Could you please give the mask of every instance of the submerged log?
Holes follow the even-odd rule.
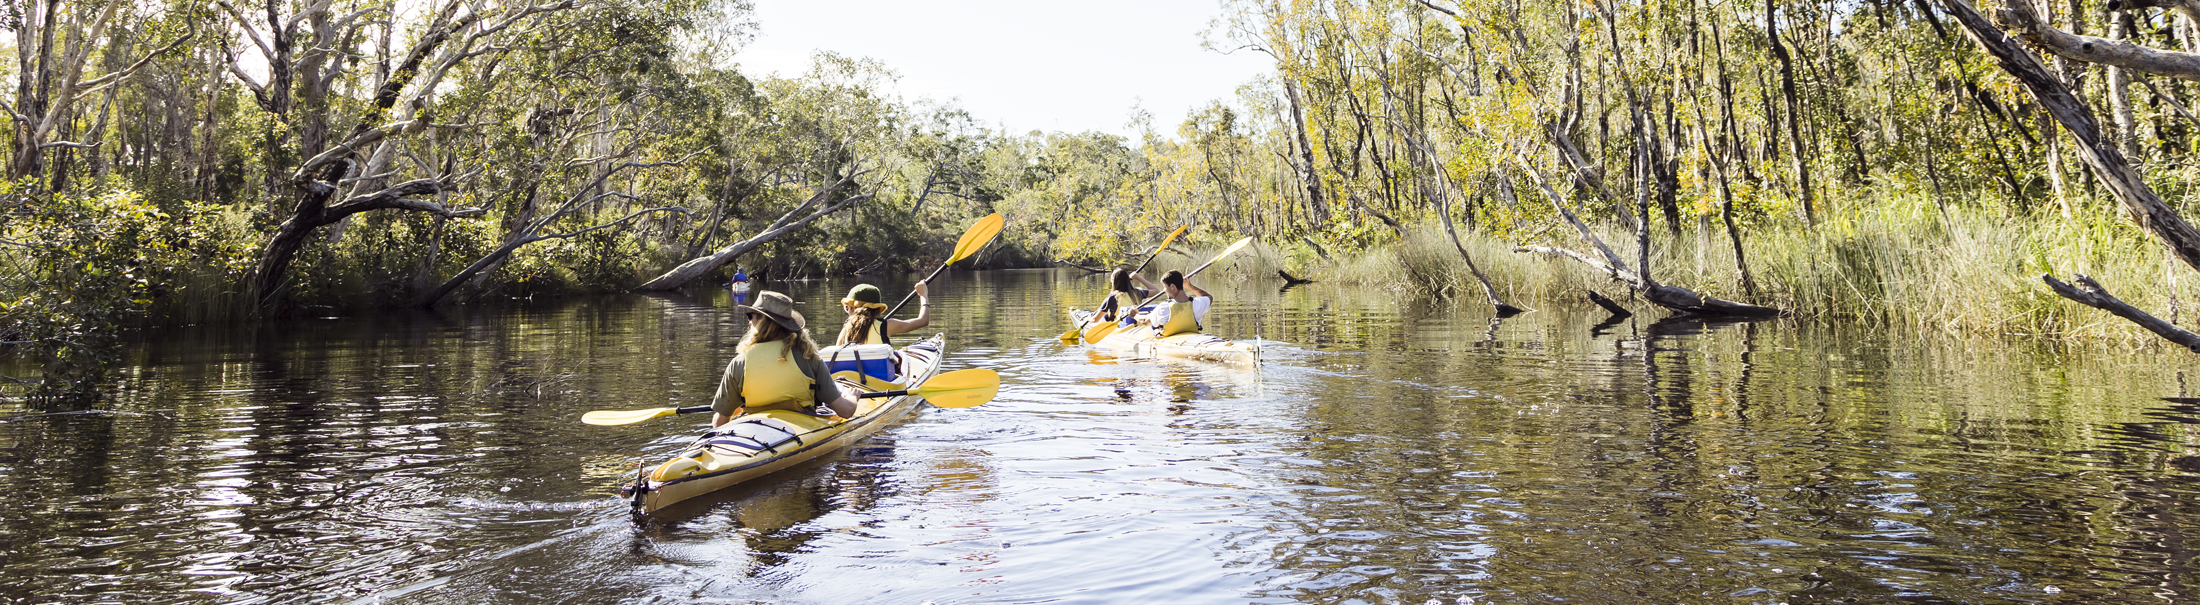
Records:
[[[1309,283],[1313,283],[1315,280],[1296,277],[1280,269],[1276,271],[1280,277],[1286,281],[1287,285],[1294,286]]]
[[[1534,167],[1523,164],[1524,170],[1539,186],[1565,221],[1602,254],[1601,260],[1570,249],[1540,246],[1517,246],[1514,252],[1529,252],[1571,258],[1600,270],[1613,279],[1627,285],[1646,300],[1678,313],[1756,317],[1773,317],[1784,313],[1778,309],[1728,301],[1700,295],[1688,289],[1658,283],[1646,274],[1632,269],[1565,206],[1562,199]],[[1647,262],[1646,252],[1641,261]]]
[[[1608,298],[1594,291],[1585,292],[1589,300],[1608,311],[1613,319],[1618,319],[1628,317],[1633,314],[1627,309]]]

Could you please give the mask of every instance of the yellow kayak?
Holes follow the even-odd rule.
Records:
[[[1098,327],[1088,327],[1085,333],[1088,337],[1097,333],[1101,335],[1097,340],[1088,338],[1087,342],[1098,348],[1124,357],[1173,358],[1251,365],[1258,364],[1259,352],[1254,346],[1200,333],[1182,334],[1157,339],[1152,329],[1141,326],[1122,327],[1117,323],[1097,322]],[[1072,309],[1070,313],[1073,322],[1082,322],[1092,315],[1091,311]]]
[[[864,438],[894,422],[914,407],[917,395],[859,399],[855,417],[838,421],[793,411],[775,410],[746,414],[708,432],[673,458],[650,468],[620,490],[621,496],[631,502],[636,515],[646,515],[676,503],[731,487],[838,450]],[[843,391],[852,398],[861,393],[884,390],[915,389],[937,373],[945,337],[937,335],[893,352],[899,361],[900,374],[895,381],[865,380],[854,372],[836,372],[835,377]]]

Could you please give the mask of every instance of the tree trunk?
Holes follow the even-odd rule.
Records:
[[[1702,296],[1686,289],[1657,283],[1644,272],[1637,272],[1628,268],[1626,263],[1588,229],[1564,204],[1563,200],[1532,166],[1522,166],[1545,194],[1564,221],[1573,227],[1581,237],[1601,253],[1601,260],[1569,249],[1537,246],[1521,246],[1514,249],[1519,252],[1530,252],[1571,258],[1600,270],[1615,280],[1626,284],[1650,302],[1678,313],[1767,317],[1782,314],[1778,309],[1738,303]]]
[[[793,219],[794,215],[819,204],[825,199],[853,181],[852,175],[815,195],[808,201],[786,214],[761,233],[716,251],[711,254],[692,259],[637,287],[635,291],[662,291],[676,289],[721,268],[741,255],[786,233],[803,227],[820,217],[836,212],[857,202],[872,197],[868,194],[852,196],[819,209],[797,220]]]
[[[2138,157],[2136,122],[2130,100],[2129,89],[2129,78],[2123,68],[2110,65],[2107,70],[2107,98],[2115,126],[2111,139],[2115,141],[2119,150],[2128,158]],[[2118,12],[2110,22],[2109,35],[2112,40],[2122,40],[2133,29],[2130,15]]]
[[[2200,232],[2159,198],[2113,143],[2105,140],[2091,111],[2029,51],[2022,48],[1962,0],[1940,0],[1970,36],[1996,63],[2028,89],[2037,101],[2061,123],[2074,139],[2080,157],[2121,203],[2135,223],[2162,242],[2186,267],[2200,269]],[[2065,298],[2112,311],[2177,343],[2200,352],[2200,342],[2163,330],[2112,297],[2088,279],[2078,277],[2079,288],[2058,287],[2050,275],[2043,278]],[[2000,12],[2005,20],[2041,27],[2022,2]]]
[[[1813,195],[1799,116],[1801,109],[1796,83],[1795,70],[1789,51],[1779,38],[1775,10],[1776,3],[1767,2],[1765,15],[1768,44],[1780,65],[1782,93],[1786,104],[1786,127],[1790,140],[1790,152],[1795,169],[1800,207],[1806,226],[1815,228],[1815,216]]]
[[[1285,94],[1290,106],[1297,151],[1300,157],[1301,179],[1307,194],[1315,225],[1327,225],[1330,219],[1329,212],[1325,202],[1319,176],[1303,114],[1303,109],[1294,79],[1287,76],[1283,78]]]

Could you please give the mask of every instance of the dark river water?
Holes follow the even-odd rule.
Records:
[[[2200,398],[2195,357],[2168,348],[1959,339],[1854,325],[1626,321],[1600,326],[1601,312],[1557,306],[1496,322],[1483,305],[1316,284],[1279,292],[1275,281],[1218,281],[1209,333],[1267,343],[1260,368],[1116,359],[1060,342],[1066,305],[1097,302],[1101,280],[1069,271],[952,273],[935,284],[934,331],[948,334],[946,369],[996,368],[1004,380],[998,399],[975,409],[921,408],[853,449],[634,523],[612,490],[642,462],[672,455],[708,420],[690,415],[610,428],[579,424],[583,411],[705,404],[742,331],[724,291],[618,296],[146,333],[108,399],[78,413],[0,402],[0,601],[23,603],[1455,603],[2200,602],[2188,528],[2200,539]],[[850,280],[777,283],[828,325]]]

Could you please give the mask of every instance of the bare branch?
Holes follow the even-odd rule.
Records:
[[[189,41],[195,37],[195,32],[189,33],[166,46],[148,53],[143,57],[124,69],[81,83],[80,86],[92,87],[78,93],[74,98],[80,100],[98,92],[102,91],[132,74],[158,56],[176,48]]]
[[[2142,72],[2196,81],[2200,81],[2200,54],[2166,51],[2123,41],[2071,34],[2046,24],[2035,12],[2030,2],[2017,0],[2005,3],[2001,9],[1993,12],[1994,22],[2034,46],[2071,60],[2120,67]]]
[[[268,98],[266,85],[253,79],[250,75],[243,71],[236,59],[236,53],[224,51],[228,58],[226,65],[229,72],[254,93],[255,97],[265,104]]]
[[[2062,282],[2050,274],[2041,274],[2042,280],[2061,296],[2088,306],[2107,311],[2132,322],[2162,337],[2196,352],[2200,352],[2200,336],[2142,311],[2115,297],[2088,276],[2080,274],[2074,276],[2075,285]]]
[[[427,178],[404,182],[370,194],[350,198],[329,207],[327,213],[330,217],[329,222],[346,215],[378,209],[397,209],[428,212],[449,218],[472,216],[486,213],[485,209],[454,210],[437,203],[409,198],[413,196],[434,194],[452,187],[452,178]]]
[[[245,32],[248,39],[252,41],[262,53],[264,57],[271,61],[275,58],[275,54],[257,30],[252,24],[252,20],[246,17],[237,9],[228,2],[224,0],[216,2],[216,5],[225,10]],[[243,76],[240,70],[239,75]]]
[[[636,291],[660,291],[678,288],[720,268],[742,254],[789,232],[807,225],[818,218],[838,211],[860,201],[873,198],[870,193],[846,198],[831,205],[819,209],[793,222],[786,222],[792,213],[757,235],[704,256],[692,259],[637,287]],[[837,185],[826,192],[837,189]],[[819,198],[813,197],[812,203]],[[803,207],[810,205],[807,201]]]
[[[409,130],[419,122],[413,120],[409,120],[366,129],[350,140],[335,146],[301,164],[293,176],[293,180],[306,180],[316,170],[326,165],[343,159],[355,153],[357,149],[380,141],[387,137],[391,132]]]
[[[540,235],[534,237],[530,241],[568,238],[599,230],[605,229],[625,223],[644,215],[661,212],[676,212],[683,215],[693,216],[690,211],[682,207],[660,207],[637,211],[617,220],[571,232]],[[618,196],[638,200],[638,197],[621,194]]]

